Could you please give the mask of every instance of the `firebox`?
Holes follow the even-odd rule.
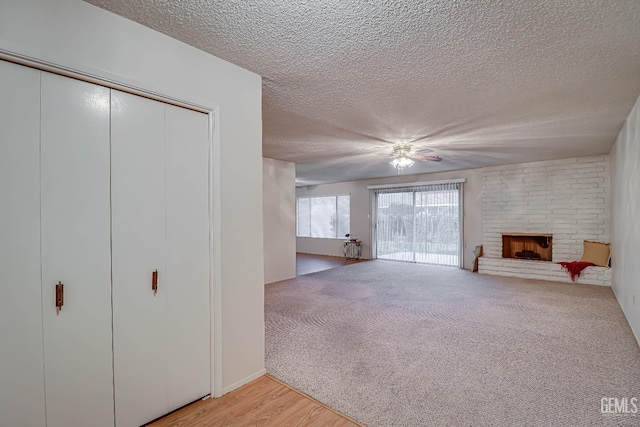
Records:
[[[502,258],[509,258],[546,261],[552,261],[552,234],[515,233],[502,233]]]

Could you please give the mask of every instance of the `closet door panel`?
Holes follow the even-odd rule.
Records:
[[[2,205],[0,209],[0,286],[3,292],[0,301],[0,389],[0,426],[45,426],[41,282],[40,239],[40,71],[0,61],[0,198]]]
[[[210,393],[210,358],[209,273],[210,258],[209,241],[209,202],[208,169],[209,160],[208,115],[181,108],[166,105],[166,120],[167,174],[166,178],[167,216],[167,271],[168,355],[168,388],[169,410],[175,409]]]
[[[138,426],[167,413],[167,343],[166,304],[167,290],[165,232],[165,177],[164,104],[144,98],[112,90],[112,139],[111,143],[112,167],[113,310],[114,358],[116,421],[117,426]],[[152,290],[152,273],[158,270],[158,287],[156,295]]]
[[[47,426],[114,426],[112,359],[110,223],[109,90],[103,87],[42,72],[41,109],[41,138],[42,280]],[[55,307],[55,285],[60,281],[64,286],[64,305],[59,314]]]

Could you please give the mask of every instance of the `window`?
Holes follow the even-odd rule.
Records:
[[[297,200],[297,237],[303,237],[336,238],[341,238],[350,231],[350,195],[343,196],[307,197],[299,197]]]
[[[376,218],[375,233],[377,258],[395,260],[457,266],[461,266],[460,245],[462,233],[461,224],[461,183],[453,182],[434,185],[426,185],[407,188],[389,188],[376,190]]]

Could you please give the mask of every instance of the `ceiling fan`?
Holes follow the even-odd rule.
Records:
[[[436,155],[428,155],[425,153],[432,153],[434,150],[427,149],[423,149],[413,152],[411,144],[405,143],[393,145],[393,151],[390,157],[392,160],[390,161],[391,165],[397,169],[398,174],[402,174],[404,170],[414,165],[415,160],[422,161],[430,161],[439,162],[443,159]]]

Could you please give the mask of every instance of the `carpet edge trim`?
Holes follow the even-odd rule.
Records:
[[[365,425],[356,420],[329,406],[306,394],[294,388],[288,384],[269,374],[267,372],[263,375],[275,381],[291,390],[304,397],[311,400],[319,405],[332,412],[352,422],[358,426],[362,427],[366,427]]]

